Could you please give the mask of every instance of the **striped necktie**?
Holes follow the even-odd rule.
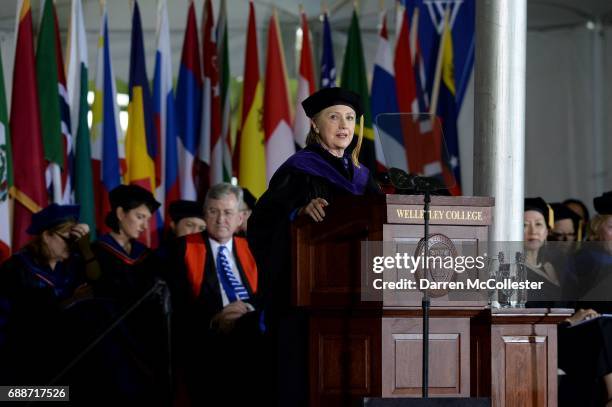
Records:
[[[226,246],[221,245],[218,249],[217,262],[217,270],[220,280],[229,302],[233,302],[238,299],[243,300],[249,300],[249,295],[242,283],[237,280],[232,271],[227,255],[228,250]]]

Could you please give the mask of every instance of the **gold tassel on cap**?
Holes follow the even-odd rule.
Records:
[[[360,115],[360,120],[358,138],[357,144],[353,151],[351,156],[353,164],[356,166],[354,167],[360,168],[359,160],[359,156],[362,144],[363,136],[364,119],[364,115]]]
[[[553,229],[555,220],[554,219],[554,212],[552,208],[549,204],[546,204],[546,205],[548,209],[548,225],[550,229]]]

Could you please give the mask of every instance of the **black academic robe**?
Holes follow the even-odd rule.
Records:
[[[159,263],[148,248],[134,241],[132,253],[126,253],[110,235],[104,235],[91,246],[100,267],[100,277],[92,282],[95,300],[89,311],[92,315],[89,325],[90,330],[97,332],[91,339],[103,338],[84,358],[77,370],[84,379],[76,389],[75,398],[89,402],[104,403],[119,401],[150,405],[168,405],[170,390],[167,318],[162,305],[161,292],[152,290],[159,279]],[[106,331],[116,324],[110,331]]]
[[[570,327],[567,322],[560,323],[557,330],[558,348],[558,365],[567,375],[563,377],[560,386],[560,394],[568,405],[578,405],[593,406],[605,404],[606,398],[603,377],[612,372],[612,321],[607,318],[597,318]],[[539,301],[530,302],[533,307],[556,307],[593,308],[600,312],[610,312],[610,302],[598,301],[575,301],[582,299],[602,299],[609,290],[605,288],[606,276],[612,272],[612,257],[594,247],[589,247],[578,252],[572,262],[571,257],[554,259],[558,265],[569,266],[569,269],[558,268],[557,273],[562,283],[562,287],[556,286],[544,279],[544,284],[541,292],[537,293]],[[540,281],[535,273],[528,276],[529,280]],[[600,283],[603,291],[591,291],[599,288]],[[560,298],[564,301],[553,301]]]
[[[270,318],[290,305],[290,292],[291,250],[290,229],[291,223],[297,216],[297,211],[316,198],[322,198],[332,205],[336,197],[352,194],[324,177],[305,172],[300,169],[289,166],[283,166],[272,177],[268,189],[259,199],[248,222],[249,242],[259,266],[262,284],[262,292]],[[307,146],[304,150],[314,152],[333,168],[336,174],[351,182],[355,174],[355,168],[348,153],[342,158],[333,156],[317,144]],[[363,193],[380,193],[378,186],[370,174],[368,177]]]
[[[315,198],[324,198],[331,206],[339,196],[380,193],[380,189],[368,172],[365,176],[365,183],[357,185],[359,181],[363,182],[365,167],[355,168],[347,152],[344,157],[335,157],[317,144],[307,146],[303,151],[317,154],[321,160],[310,160],[307,165],[282,165],[271,179],[268,189],[257,202],[248,223],[248,239],[258,264],[268,331],[268,374],[274,382],[268,390],[270,396],[269,405],[283,405],[306,406],[308,398],[308,323],[305,313],[290,306],[291,296],[291,248],[290,227],[299,210]]]
[[[232,253],[242,281],[250,297],[247,302],[254,306],[255,310],[238,319],[232,331],[227,334],[219,332],[211,323],[212,318],[224,308],[215,263],[207,232],[202,232],[206,250],[205,268],[199,295],[195,299],[187,275],[187,268],[185,263],[186,237],[181,237],[169,246],[169,260],[172,265],[172,277],[168,277],[173,299],[174,321],[174,328],[173,332],[176,368],[187,384],[189,396],[195,406],[209,403],[229,406],[234,405],[257,404],[262,388],[261,381],[266,379],[256,371],[261,362],[262,342],[260,301],[258,295],[249,284],[242,264],[237,254],[237,246],[234,240]]]
[[[76,255],[65,261],[57,264],[53,271],[48,265],[37,262],[32,254],[25,249],[14,255],[3,264],[0,271],[0,384],[31,384],[45,385],[61,372],[63,367],[69,362],[71,353],[68,344],[72,337],[65,319],[65,310],[72,302],[72,296],[76,288],[84,282],[84,267],[80,257]]]

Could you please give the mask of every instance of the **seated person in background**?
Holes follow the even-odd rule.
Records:
[[[559,203],[551,204],[554,214],[554,225],[549,236],[548,240],[553,241],[564,241],[569,242],[582,241],[582,232],[581,217],[573,211],[564,205]]]
[[[160,300],[160,262],[152,250],[137,240],[149,226],[149,220],[160,205],[149,191],[135,185],[120,185],[109,192],[111,209],[106,218],[106,224],[111,230],[110,234],[103,235],[94,243],[93,249],[101,268],[100,278],[92,282],[96,298],[107,305],[107,315],[99,315],[100,332],[122,317],[120,324],[110,332],[91,354],[89,363],[92,389],[83,392],[85,398],[97,394],[98,400],[110,401],[115,400],[144,405],[159,405],[169,400],[168,374],[166,313]]]
[[[526,198],[524,204],[524,231],[525,253],[525,264],[527,268],[527,279],[531,281],[543,282],[542,289],[537,294],[540,299],[547,301],[558,299],[561,291],[560,282],[558,274],[551,262],[545,256],[545,248],[548,236],[554,224],[554,214],[552,209],[543,199],[539,198]]]
[[[210,188],[206,196],[204,207],[207,230],[198,234],[193,234],[177,239],[170,253],[171,262],[179,268],[171,284],[174,308],[178,365],[185,370],[188,391],[194,405],[200,405],[212,400],[225,399],[223,405],[252,404],[261,388],[257,383],[262,376],[256,370],[259,366],[258,357],[261,353],[261,314],[257,312],[258,270],[246,240],[234,235],[243,219],[240,204],[242,200],[242,189],[224,182]]]
[[[168,211],[171,219],[170,227],[175,237],[180,237],[190,234],[203,232],[206,228],[206,224],[204,217],[203,205],[195,201],[183,200],[177,200],[170,203]]]
[[[565,290],[575,287],[575,273],[569,271],[573,268],[569,266],[571,258],[577,250],[582,239],[581,232],[582,228],[581,219],[577,214],[562,204],[558,203],[552,203],[551,207],[554,213],[554,225],[548,236],[549,245],[551,249],[549,255],[553,260],[564,272],[559,276],[561,283]]]
[[[594,207],[598,213],[591,221],[589,232],[588,241],[576,256],[576,273],[581,299],[585,301],[599,301],[600,303],[596,305],[598,312],[612,313],[612,190],[594,199]]]
[[[45,385],[57,375],[69,359],[66,346],[69,336],[66,330],[62,329],[63,311],[77,300],[91,296],[91,289],[85,281],[85,256],[89,261],[91,256],[88,247],[88,225],[78,223],[80,207],[69,205],[61,206],[55,203],[32,215],[32,222],[27,231],[33,238],[24,248],[16,252],[5,262],[0,270],[0,383],[4,385],[12,384]],[[87,246],[83,254],[78,251],[77,241],[84,241],[80,245]]]
[[[588,232],[588,228],[590,220],[590,217],[588,209],[585,204],[581,201],[576,199],[571,198],[564,201],[563,200],[563,204],[575,213],[579,215],[581,222],[580,227],[581,231],[580,232],[583,239],[586,239]]]
[[[586,390],[578,399],[581,405],[589,405],[589,402],[602,404],[602,397],[608,406],[612,406],[612,321],[608,318],[595,318],[601,313],[612,311],[612,296],[610,292],[612,272],[612,250],[607,251],[605,245],[599,246],[586,242],[575,256],[575,274],[576,282],[569,283],[578,287],[580,301],[577,307],[589,309],[579,311],[559,327],[559,367],[569,374],[572,380],[580,382],[576,388]],[[592,220],[590,240],[612,241],[612,193],[608,193],[594,199],[594,205],[599,214]],[[585,319],[592,319],[591,321],[569,328],[582,320],[579,316],[582,312]],[[606,233],[606,222],[608,222],[608,233]]]
[[[149,220],[160,205],[149,191],[135,185],[120,185],[108,193],[111,209],[106,218],[106,224],[111,230],[110,234],[103,235],[95,242],[93,248],[101,267],[101,276],[94,286],[97,296],[104,296],[128,301],[137,298],[153,285],[157,273],[155,261],[149,248],[137,240],[149,226]]]

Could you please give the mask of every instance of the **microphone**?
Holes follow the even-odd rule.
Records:
[[[400,189],[408,189],[420,192],[431,192],[444,189],[446,188],[445,184],[437,178],[433,177],[426,177],[415,174],[410,174],[398,168],[393,167],[389,169],[389,176],[394,186]]]

